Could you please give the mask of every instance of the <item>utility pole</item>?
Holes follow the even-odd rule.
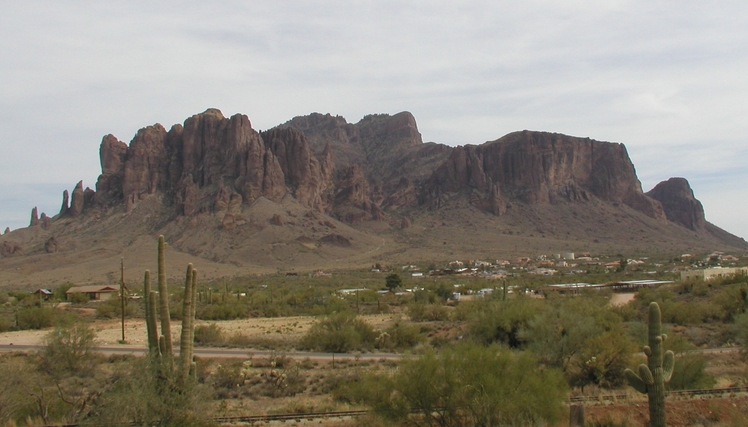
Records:
[[[123,344],[126,342],[125,333],[125,293],[124,270],[124,259],[122,256],[121,261],[121,277],[120,288],[121,310],[121,341]]]

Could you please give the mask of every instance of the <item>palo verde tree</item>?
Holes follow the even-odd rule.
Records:
[[[386,286],[389,290],[393,292],[398,288],[402,286],[402,280],[398,274],[394,273],[387,275],[386,279]]]

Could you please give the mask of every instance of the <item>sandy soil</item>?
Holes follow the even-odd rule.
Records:
[[[236,333],[240,333],[254,338],[261,337],[276,339],[296,339],[304,335],[315,321],[315,317],[305,316],[296,317],[260,318],[210,322],[198,321],[197,325],[217,324],[226,336],[230,336]],[[0,345],[41,345],[51,329],[41,330],[16,331],[0,333]],[[121,321],[117,320],[92,322],[92,326],[97,333],[97,345],[116,345],[122,337]],[[125,323],[125,339],[128,344],[143,347],[148,346],[144,319],[127,319]],[[367,315],[360,317],[376,328],[383,328],[393,320],[393,314]],[[177,321],[172,321],[172,337],[178,343],[181,323]]]
[[[636,294],[634,293],[616,293],[611,297],[610,304],[613,306],[620,306],[625,305],[632,301]]]

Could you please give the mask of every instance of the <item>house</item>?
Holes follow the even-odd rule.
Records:
[[[41,300],[48,300],[53,296],[53,292],[49,289],[39,289],[34,292],[34,294]]]
[[[713,268],[709,268],[701,270],[693,270],[681,271],[681,281],[698,280],[708,281],[717,278],[734,276],[740,274],[748,275],[748,267],[736,268],[730,268],[717,267]]]
[[[66,298],[69,299],[72,294],[87,294],[90,300],[104,301],[109,299],[120,291],[117,287],[97,285],[90,285],[88,286],[78,286],[69,288],[66,292]]]

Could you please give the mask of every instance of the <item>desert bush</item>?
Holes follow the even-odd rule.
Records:
[[[92,363],[96,358],[93,348],[95,344],[95,332],[86,324],[82,322],[77,322],[67,327],[57,328],[46,336],[44,342],[45,347],[41,352],[39,358],[39,365],[41,369],[52,375],[59,376],[72,374],[77,375],[83,374],[92,375],[96,365]]]
[[[20,308],[16,313],[17,329],[21,330],[32,329],[42,329],[54,326],[65,326],[74,322],[79,318],[76,314],[66,311],[57,309],[47,306],[37,306],[33,305]]]
[[[621,328],[615,328],[586,341],[573,361],[573,365],[568,369],[567,376],[571,385],[583,387],[586,385],[595,385],[605,388],[613,388],[625,384],[624,370],[631,365],[634,346]]]
[[[232,303],[218,304],[197,305],[196,318],[203,320],[228,320],[239,319],[248,317],[248,309],[247,305],[239,302],[230,302]]]
[[[417,322],[424,321],[438,321],[447,320],[449,317],[449,310],[441,304],[414,302],[408,305],[408,315],[410,319]]]
[[[390,350],[399,349],[406,349],[411,348],[424,341],[424,337],[420,332],[419,326],[412,325],[400,319],[398,319],[384,331],[382,331],[376,339],[376,347],[380,349]]]
[[[744,358],[748,358],[748,313],[744,313],[739,315],[735,318],[735,323],[732,329],[735,343],[740,347],[741,354]]]
[[[343,353],[355,350],[366,350],[372,348],[378,335],[373,327],[350,312],[340,312],[324,317],[314,324],[300,342],[302,348],[335,353]]]
[[[712,388],[716,383],[715,377],[706,372],[708,360],[704,355],[689,353],[685,353],[675,359],[675,365],[671,379],[665,386],[670,390],[682,390]]]
[[[96,317],[102,319],[106,319],[121,318],[122,309],[120,297],[113,297],[96,305]],[[125,304],[125,316],[132,316],[134,311],[133,304],[128,304],[126,299]]]
[[[526,343],[521,336],[520,331],[527,329],[530,321],[548,307],[544,301],[523,297],[505,301],[493,300],[477,301],[468,316],[468,330],[471,337],[478,342],[486,344],[501,343],[517,349]]]
[[[228,360],[224,363],[217,365],[215,370],[210,377],[214,386],[218,388],[233,389],[244,385],[245,380],[249,375],[249,370],[252,365],[251,361],[232,360]]]
[[[212,323],[208,325],[200,325],[195,327],[194,336],[195,343],[204,346],[219,345],[223,344],[223,333],[221,328],[216,323]]]
[[[560,371],[548,367],[540,368],[536,359],[528,352],[518,352],[495,345],[487,347],[471,343],[465,343],[438,353],[429,351],[420,357],[404,359],[392,375],[367,374],[361,382],[346,385],[337,392],[338,397],[346,396],[352,401],[365,403],[373,408],[374,412],[391,424],[455,426],[505,425],[526,425],[553,424],[559,421],[564,413],[563,402],[567,388]]]
[[[207,404],[211,401],[208,388],[194,382],[179,387],[164,378],[163,364],[157,358],[146,356],[120,367],[113,373],[111,384],[94,403],[92,411],[95,415],[90,421],[96,425],[121,425],[128,424],[154,426],[194,427],[215,426],[214,422],[206,419],[206,414],[210,412]]]

